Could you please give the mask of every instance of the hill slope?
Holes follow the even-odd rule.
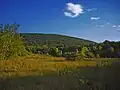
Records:
[[[59,45],[71,46],[86,45],[93,43],[95,42],[87,40],[74,37],[67,36],[63,35],[53,34],[46,34],[32,33],[21,33],[21,35],[22,35],[25,42],[25,45],[43,45],[47,44],[49,47],[53,47]]]

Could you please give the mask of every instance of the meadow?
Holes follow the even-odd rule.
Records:
[[[4,78],[8,77],[21,76],[36,75],[34,74],[38,75],[36,74],[40,75],[44,74],[48,72],[58,72],[59,74],[59,71],[64,70],[68,70],[75,69],[81,67],[92,66],[90,67],[95,66],[96,66],[96,62],[92,61],[74,61],[76,62],[70,61],[66,61],[64,58],[60,57],[61,58],[49,56],[43,55],[29,55],[31,56],[19,57],[13,59],[7,60],[0,60],[0,73],[1,71],[0,77]]]
[[[71,61],[66,61],[64,58],[60,57],[55,57],[43,55],[39,55],[35,54],[37,55],[30,55],[22,57],[18,57],[13,59],[12,58],[9,60],[0,60],[0,90],[119,90],[120,76],[119,70],[120,68],[120,63],[119,59],[112,59],[104,58],[96,59],[94,58],[81,60]]]

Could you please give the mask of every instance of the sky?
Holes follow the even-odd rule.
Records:
[[[60,34],[72,36],[90,40],[98,42],[101,42],[105,40],[120,41],[120,1],[118,0],[0,0],[0,24],[10,24],[15,23],[20,24],[19,32],[24,33],[45,33]]]

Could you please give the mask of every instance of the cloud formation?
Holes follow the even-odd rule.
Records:
[[[117,29],[118,30],[119,29],[120,31],[120,25],[112,25],[112,27]]]
[[[92,17],[89,19],[94,20],[99,20],[101,18],[99,17]]]
[[[83,10],[84,12],[83,7],[83,6],[79,4],[67,3],[66,6],[64,14],[66,16],[74,18],[78,16],[79,16],[79,15],[84,13]]]
[[[114,25],[111,27],[115,28],[118,26]]]

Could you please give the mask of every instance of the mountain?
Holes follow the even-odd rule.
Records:
[[[64,35],[52,34],[48,34],[34,33],[21,33],[22,36],[24,41],[25,41],[25,45],[42,45],[40,46],[44,45],[48,45],[50,47],[58,46],[58,45],[73,46],[77,46],[86,45],[90,44],[95,43],[95,42],[88,40],[83,39],[69,36]]]

